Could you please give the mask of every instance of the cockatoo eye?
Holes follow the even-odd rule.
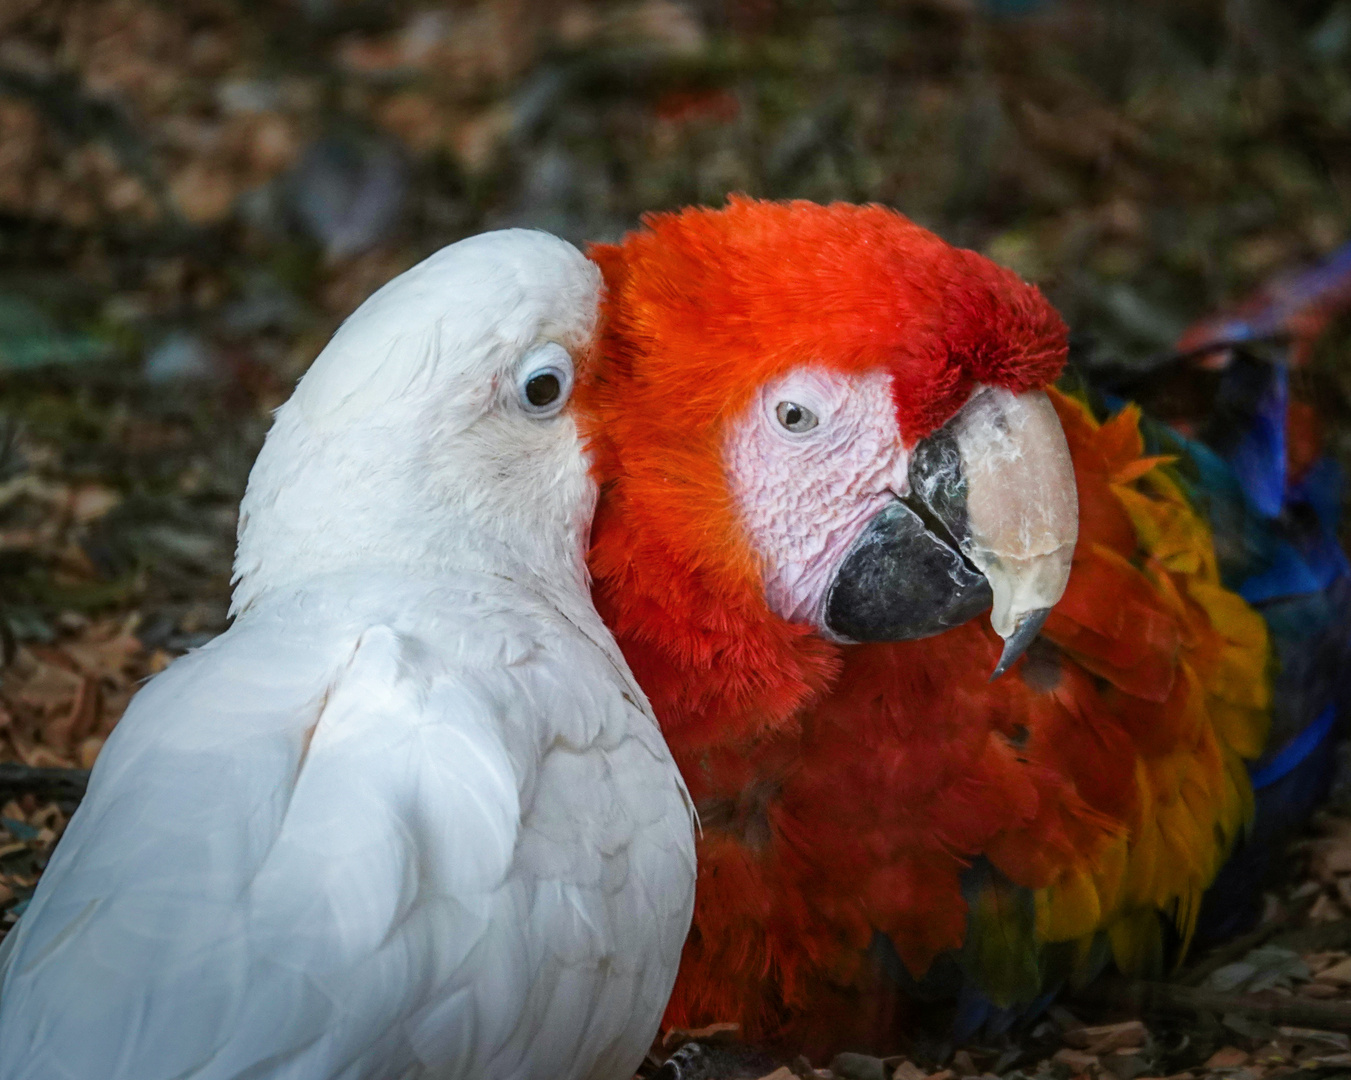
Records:
[[[530,405],[540,408],[546,407],[556,401],[561,393],[561,384],[558,375],[550,370],[532,376],[525,388],[526,397]]]
[[[776,416],[779,422],[787,431],[797,434],[805,433],[815,428],[819,422],[817,416],[809,409],[799,404],[787,401],[783,401],[776,406]]]
[[[543,419],[557,415],[567,402],[573,383],[573,362],[566,349],[555,343],[546,343],[527,354],[521,365],[521,376],[518,385],[518,400],[523,410],[532,418]]]

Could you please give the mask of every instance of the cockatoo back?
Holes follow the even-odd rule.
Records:
[[[137,696],[100,756],[88,792],[11,941],[0,979],[0,1080],[102,1077],[111,1080],[290,1080],[537,1077],[612,1080],[630,1077],[660,1022],[692,911],[694,876],[691,804],[646,700],[590,602],[582,559],[595,494],[567,397],[595,325],[597,272],[570,246],[543,234],[512,231],[454,244],[376,293],[341,329],[277,417],[242,504],[234,624],[224,635],[172,665]]]

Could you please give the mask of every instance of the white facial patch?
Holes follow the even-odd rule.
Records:
[[[890,374],[882,370],[855,376],[807,365],[766,386],[742,415],[730,424],[724,446],[724,460],[731,490],[745,527],[762,563],[766,598],[772,611],[791,622],[810,623],[823,631],[826,594],[837,566],[874,514],[893,497],[907,494],[909,459],[896,418]]]

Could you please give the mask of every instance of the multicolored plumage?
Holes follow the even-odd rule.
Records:
[[[1157,968],[1194,934],[1207,888],[1254,818],[1249,764],[1265,758],[1282,629],[1274,608],[1238,594],[1224,506],[1247,526],[1250,500],[1200,499],[1231,466],[1197,446],[1167,440],[1129,406],[1110,413],[1066,392],[1051,395],[1073,460],[1080,529],[1068,586],[1027,655],[1002,679],[987,681],[1002,646],[982,617],[923,640],[850,645],[821,625],[776,613],[771,584],[813,566],[780,565],[756,528],[754,498],[820,507],[761,459],[733,454],[762,397],[799,371],[852,402],[878,371],[895,410],[899,460],[913,462],[964,414],[972,390],[988,384],[1024,394],[1053,379],[1064,357],[1063,325],[1036,291],[977,255],[955,249],[886,209],[731,200],[727,208],[653,216],[619,245],[592,248],[608,287],[597,380],[581,390],[602,490],[590,561],[597,604],[653,703],[702,816],[696,917],[666,1021],[681,1026],[736,1019],[750,1038],[786,1037],[801,1045],[885,1043],[917,994],[957,992],[974,1023],[1097,971],[1110,956],[1127,971]],[[810,532],[818,518],[791,518],[789,531]]]
[[[1349,703],[1340,673],[1351,658],[1351,566],[1338,539],[1344,486],[1341,468],[1323,451],[1319,417],[1301,373],[1329,322],[1351,302],[1351,244],[1313,268],[1276,279],[1234,310],[1199,321],[1182,336],[1175,355],[1142,371],[1100,371],[1094,381],[1115,392],[1100,399],[1109,407],[1124,394],[1141,400],[1158,419],[1142,426],[1151,451],[1172,454],[1189,500],[1203,510],[1213,529],[1222,581],[1260,611],[1272,634],[1274,685],[1271,734],[1251,773],[1257,805],[1253,829],[1213,886],[1202,914],[1201,936],[1212,941],[1241,929],[1257,917],[1262,890],[1284,847],[1326,793],[1335,766],[1333,748]]]

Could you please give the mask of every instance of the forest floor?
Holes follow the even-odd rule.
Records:
[[[883,202],[1040,283],[1094,354],[1138,363],[1168,347],[1187,324],[1281,271],[1317,260],[1351,237],[1351,2],[907,0],[849,6],[784,0],[379,2],[363,0],[9,0],[0,5],[0,838],[0,935],[16,922],[79,794],[34,769],[88,769],[140,681],[225,627],[237,502],[271,414],[339,321],[375,287],[440,245],[484,228],[531,224],[578,241],[617,238],[646,210],[721,201],[727,193]],[[1351,1075],[1351,813],[1331,809],[1298,847],[1255,935],[1192,963],[1167,985],[1104,985],[994,1046],[898,1046],[896,1058],[812,1063],[858,1080],[917,1080],[925,1076],[1204,1076]],[[1335,452],[1351,458],[1351,374],[1344,326],[1327,337],[1307,375]],[[780,1075],[825,1075],[794,1061]]]

